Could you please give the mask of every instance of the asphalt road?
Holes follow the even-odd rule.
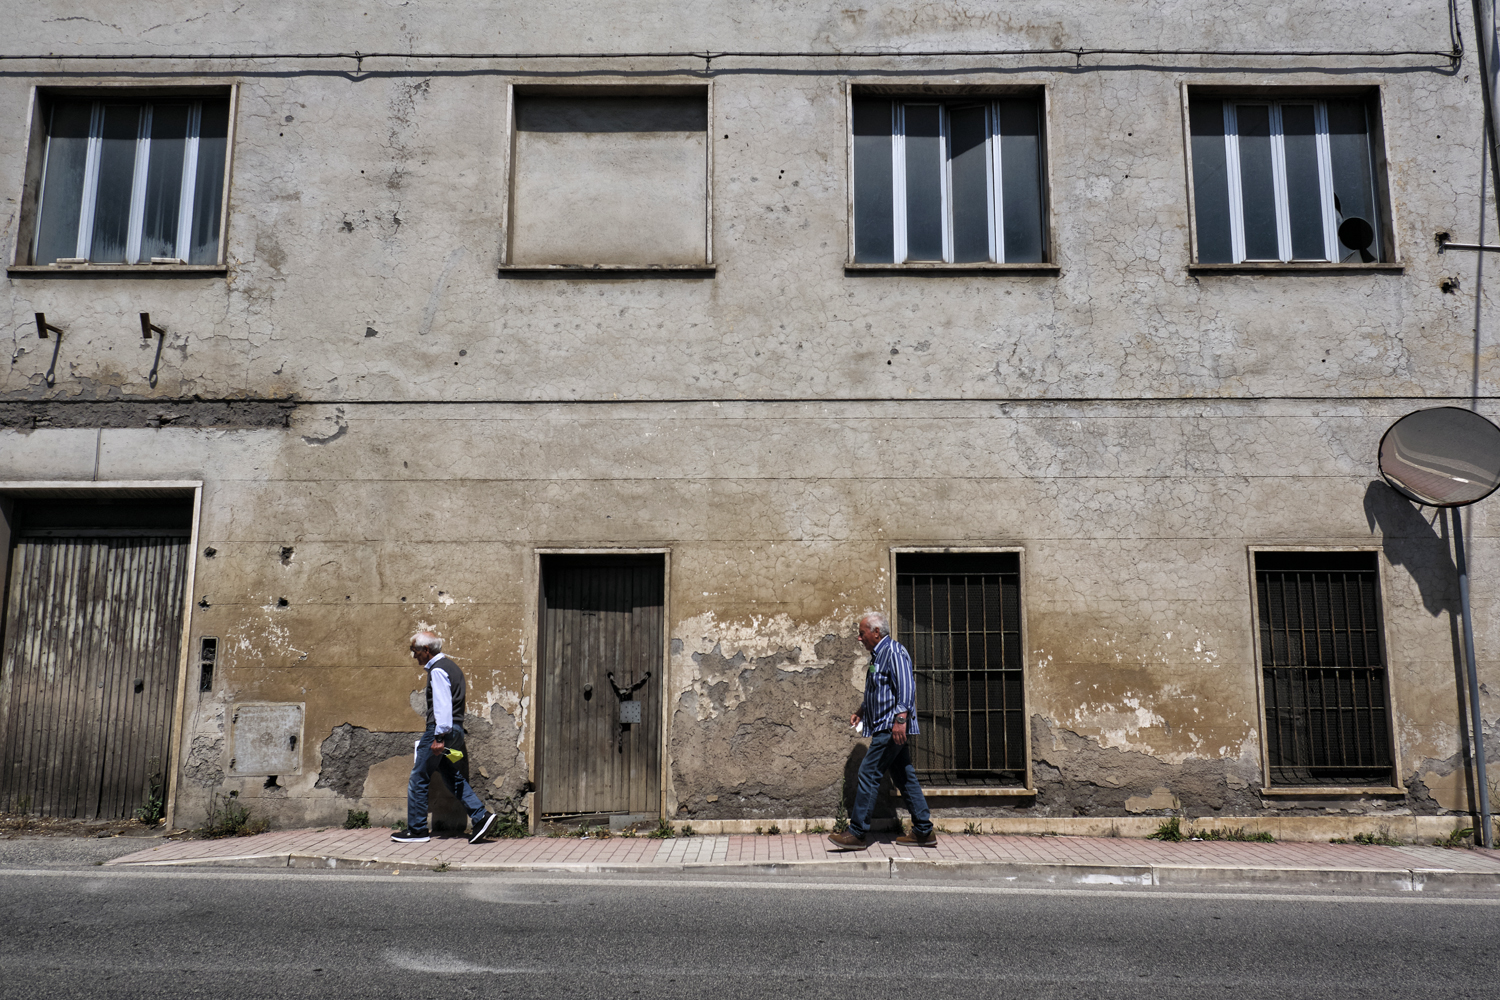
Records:
[[[1176,893],[1155,889],[1018,889],[956,881],[925,883],[746,876],[732,879],[662,877],[225,870],[124,871],[92,867],[0,869],[0,997],[222,997],[563,998],[962,997],[1089,998],[1320,997],[1489,998],[1500,996],[1500,899]]]

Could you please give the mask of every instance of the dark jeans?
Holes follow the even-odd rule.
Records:
[[[461,800],[469,813],[471,821],[477,825],[482,824],[487,814],[485,806],[457,766],[447,760],[446,756],[432,754],[430,747],[435,733],[429,729],[422,736],[408,784],[408,832],[419,834],[428,833],[428,790],[432,775],[436,773],[456,799]],[[455,726],[445,747],[466,750],[462,730]]]
[[[857,777],[857,789],[848,832],[862,839],[867,836],[870,816],[878,794],[881,776],[887,771],[891,772],[893,780],[901,789],[903,798],[912,816],[913,832],[924,836],[933,829],[927,804],[911,760],[910,743],[898,745],[893,741],[890,730],[874,733],[869,750],[859,766]]]

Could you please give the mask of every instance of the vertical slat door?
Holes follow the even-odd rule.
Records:
[[[659,809],[664,572],[662,558],[553,556],[544,559],[540,651],[542,698],[540,812],[546,816],[615,813],[654,813]],[[621,733],[620,705],[609,680],[612,671],[615,684],[624,691],[650,674],[650,678],[630,697],[641,705],[641,722]]]
[[[15,544],[0,675],[0,749],[0,808],[66,818],[126,818],[144,803],[154,776],[165,777],[177,676],[188,546],[186,537],[24,537]]]

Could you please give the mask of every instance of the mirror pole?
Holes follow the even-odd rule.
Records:
[[[1468,694],[1471,711],[1481,825],[1481,834],[1474,839],[1486,848],[1493,848],[1493,838],[1482,721],[1471,615],[1470,590],[1464,540],[1463,524],[1459,507],[1452,507],[1453,523],[1463,622],[1463,631],[1467,664]]]

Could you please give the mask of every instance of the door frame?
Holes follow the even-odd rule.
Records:
[[[0,523],[0,569],[5,574],[0,580],[0,593],[8,602],[11,538],[11,507],[15,500],[55,498],[83,498],[103,493],[111,493],[124,497],[179,496],[191,491],[193,499],[189,541],[189,554],[184,581],[183,608],[176,694],[170,715],[169,762],[166,766],[165,829],[172,829],[174,824],[181,757],[182,735],[186,727],[185,716],[187,673],[191,655],[192,613],[204,483],[200,480],[21,481],[0,481],[0,501],[6,508]]]
[[[660,724],[658,817],[665,817],[670,763],[668,756],[671,682],[671,571],[672,549],[668,547],[616,546],[604,545],[588,547],[534,547],[526,569],[531,579],[522,582],[527,602],[525,609],[527,648],[523,650],[523,707],[528,691],[531,697],[530,707],[525,712],[523,746],[527,755],[528,780],[537,791],[531,792],[528,807],[530,833],[535,833],[539,820],[537,808],[538,792],[545,777],[541,767],[538,736],[543,717],[539,654],[541,646],[542,563],[544,556],[561,555],[611,556],[660,555],[663,560],[663,617],[661,663],[663,682]]]

